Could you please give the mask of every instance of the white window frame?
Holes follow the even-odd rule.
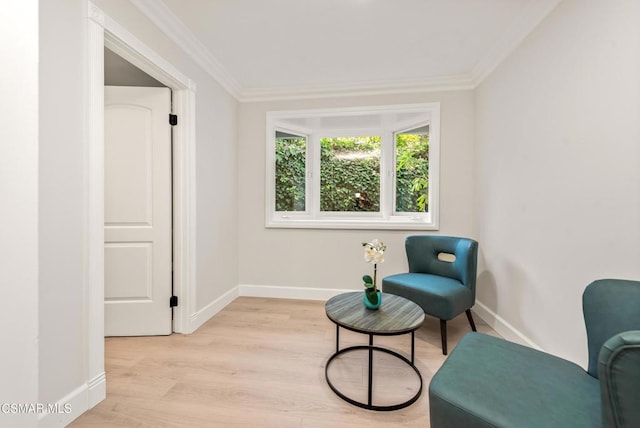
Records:
[[[270,228],[360,229],[431,230],[439,230],[440,111],[440,103],[422,103],[416,104],[352,108],[284,111],[267,112],[266,123],[266,152],[265,227]],[[320,212],[320,139],[324,137],[372,136],[380,135],[382,141],[380,175],[380,212]],[[429,124],[429,213],[395,213],[395,134]],[[294,212],[275,212],[275,130],[307,137],[306,194],[306,210]],[[327,117],[353,116],[377,114],[383,114],[422,113],[428,118],[400,124],[396,123],[388,126],[367,127],[346,129],[323,129],[319,131],[303,127],[292,126],[289,121],[297,119],[321,119]]]

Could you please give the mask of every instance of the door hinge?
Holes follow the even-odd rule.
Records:
[[[176,296],[171,296],[170,301],[170,307],[177,307],[178,305],[178,297]]]
[[[169,114],[169,121],[170,125],[174,126],[178,124],[178,116],[174,114]]]

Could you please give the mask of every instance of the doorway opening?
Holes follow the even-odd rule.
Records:
[[[168,335],[173,332],[173,296],[172,262],[173,256],[172,193],[172,113],[170,89],[105,47],[104,65],[105,85],[105,162],[104,169],[105,191],[105,280],[105,336],[133,336]]]
[[[196,242],[195,237],[195,191],[196,187],[195,164],[195,83],[169,62],[143,43],[91,2],[88,7],[87,105],[85,167],[87,179],[85,198],[87,202],[85,255],[87,266],[86,323],[87,327],[87,373],[89,393],[89,409],[106,397],[106,382],[104,368],[104,261],[104,113],[104,51],[105,47],[171,89],[173,94],[173,111],[178,117],[178,123],[173,129],[174,144],[172,165],[173,171],[173,250],[174,264],[173,273],[174,293],[179,303],[174,309],[173,331],[177,333],[188,333],[192,332],[191,319],[195,305]]]

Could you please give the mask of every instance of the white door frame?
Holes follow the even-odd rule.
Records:
[[[88,142],[84,157],[86,176],[85,196],[87,203],[87,212],[85,262],[87,266],[86,320],[87,324],[87,365],[89,384],[89,409],[106,397],[106,388],[104,370],[104,101],[104,47],[108,48],[173,90],[173,113],[178,115],[178,123],[173,132],[173,238],[174,270],[173,274],[174,294],[179,298],[179,304],[174,310],[173,332],[190,333],[190,317],[195,308],[196,249],[195,228],[196,224],[195,123],[195,83],[88,0],[88,32],[86,133]]]

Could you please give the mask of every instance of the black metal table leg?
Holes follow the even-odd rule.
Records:
[[[336,353],[339,352],[339,331],[340,327],[337,323],[336,325]]]
[[[413,330],[411,333],[411,364],[414,365],[414,353],[415,355],[414,349],[415,337],[415,333]]]
[[[373,362],[373,335],[369,334],[369,348],[368,352],[369,356],[368,379],[368,405],[372,407],[372,386],[373,366],[372,368]]]
[[[356,406],[370,410],[383,411],[391,411],[404,408],[414,403],[420,397],[423,386],[423,382],[422,377],[416,366],[411,363],[409,359],[392,350],[375,346],[359,345],[357,346],[349,346],[332,355],[328,360],[325,366],[325,378],[330,388],[342,399]],[[370,364],[368,399],[366,403],[354,399],[349,397],[340,391],[337,387],[333,385],[329,376],[329,368],[334,360],[340,356],[353,351],[367,351],[372,355],[373,351],[389,354],[399,359],[407,364],[415,373],[419,382],[418,390],[412,398],[404,402],[392,405],[381,406],[372,404],[372,369]]]

